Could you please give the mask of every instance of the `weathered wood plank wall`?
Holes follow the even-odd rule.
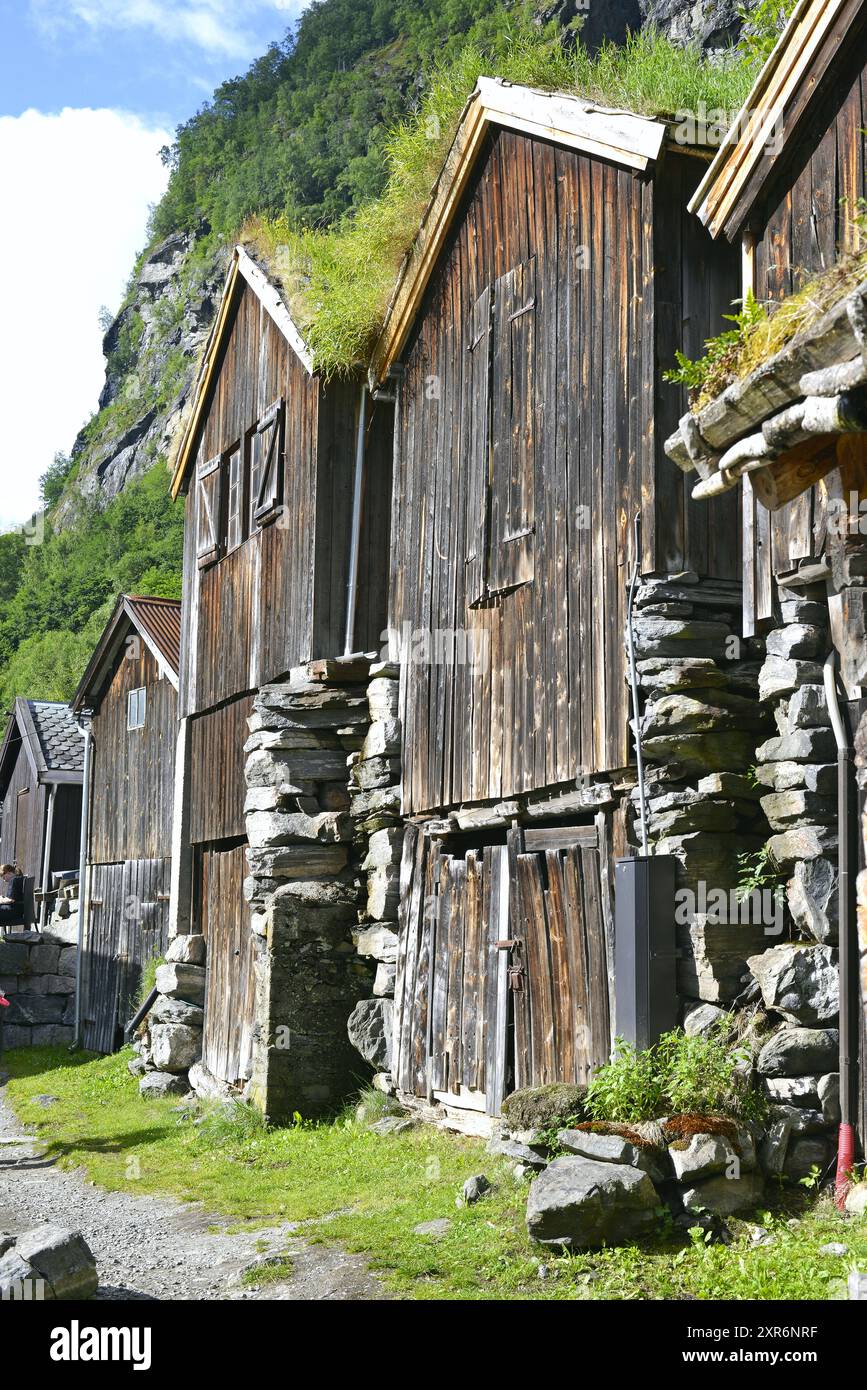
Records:
[[[710,336],[738,291],[737,253],[707,243],[704,263],[685,273],[685,239],[693,247],[704,233],[691,229],[684,204],[701,171],[701,162],[671,153],[653,180],[509,131],[491,137],[428,292],[404,358],[397,427],[389,624],[395,632],[460,633],[488,658],[472,670],[445,636],[445,660],[414,662],[404,683],[404,806],[411,813],[527,791],[628,762],[623,636],[632,516],[643,511],[645,570],[690,568],[728,578],[738,573],[737,547],[711,528],[662,449],[660,371],[673,363],[675,346]],[[526,484],[527,457],[535,477],[521,510],[531,537],[513,587],[481,598],[477,587],[479,499],[471,481],[489,386],[478,356],[489,294],[502,294],[501,279],[520,267],[524,282],[533,273],[532,322],[519,348],[525,379],[511,382],[513,418],[511,503]],[[684,407],[679,393],[666,387],[675,420]],[[494,349],[491,372],[508,374]]]
[[[756,292],[759,299],[778,301],[801,289],[812,276],[833,265],[838,255],[857,249],[859,234],[857,224],[858,204],[867,191],[867,67],[860,42],[844,57],[842,77],[809,111],[803,136],[790,143],[792,148],[756,211],[751,226],[756,239]],[[820,555],[825,543],[828,485],[826,480],[772,515],[756,503],[749,486],[743,489],[743,526],[749,542],[744,555],[745,613],[748,632],[773,616],[773,576],[796,568],[800,560]]]
[[[0,835],[0,862],[18,863],[25,875],[32,876],[37,883],[41,882],[43,842],[47,791],[39,784],[23,746],[20,747],[3,804],[2,831]]]
[[[136,647],[126,647],[93,720],[91,815],[89,862],[107,864],[123,861],[168,858],[171,852],[175,749],[177,737],[177,693],[167,678],[160,678],[157,662],[142,641]],[[128,692],[143,688],[146,692],[146,717],[143,729],[128,731]]]

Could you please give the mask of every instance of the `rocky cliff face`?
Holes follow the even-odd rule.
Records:
[[[105,334],[106,379],[99,400],[99,412],[81,431],[71,451],[76,480],[66,491],[52,518],[60,530],[77,516],[82,500],[109,503],[124,487],[161,460],[168,463],[222,286],[226,260],[226,248],[215,248],[186,234],[176,234],[150,250],[136,270],[121,309]]]
[[[739,14],[742,0],[640,0],[643,23],[654,24],[677,44],[698,43],[707,52],[723,49],[737,40],[743,27]]]

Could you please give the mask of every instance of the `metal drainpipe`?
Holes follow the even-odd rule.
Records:
[[[42,884],[42,901],[40,905],[40,911],[39,922],[40,930],[44,929],[47,921],[48,899],[48,893],[50,885],[50,868],[57,787],[57,783],[51,785],[46,825],[46,834],[43,859]]]
[[[90,720],[86,718],[78,723],[84,737],[84,748],[82,794],[82,808],[79,865],[79,899],[74,1026],[73,1048],[79,1047],[81,1032],[82,990],[84,935],[86,908],[86,877],[89,828],[92,735]]]
[[[829,712],[837,746],[838,786],[838,905],[840,1014],[839,1021],[840,1120],[835,1188],[835,1200],[839,1209],[844,1209],[855,1153],[854,1125],[852,1121],[853,1013],[851,1005],[853,952],[851,946],[853,920],[852,907],[853,867],[850,840],[850,807],[854,754],[842,716],[837,693],[837,651],[832,649],[824,664],[824,685]]]
[[[360,546],[361,516],[364,477],[366,424],[368,391],[366,386],[362,386],[360,400],[354,483],[351,539],[347,593],[347,612],[344,651],[344,655],[349,656],[353,653],[356,615]]]
[[[636,753],[639,797],[640,829],[642,853],[646,858],[649,854],[647,828],[646,797],[643,756],[639,717],[639,691],[636,666],[633,630],[633,611],[635,590],[638,582],[640,566],[640,511],[634,517],[634,564],[629,589],[627,623],[627,640]]]

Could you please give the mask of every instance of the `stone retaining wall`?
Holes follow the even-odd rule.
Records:
[[[3,1029],[2,1045],[6,1049],[31,1046],[71,1045],[74,1036],[76,963],[77,959],[77,914],[73,914],[63,922],[59,922],[42,932],[17,932],[0,935],[0,987],[10,1001],[10,1006],[3,1009],[0,1019]]]

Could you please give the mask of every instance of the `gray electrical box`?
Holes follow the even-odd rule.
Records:
[[[641,1049],[650,1046],[664,1033],[678,1025],[678,1005],[676,987],[675,888],[676,859],[672,856],[626,858],[615,862],[616,905],[615,914],[615,1034]]]

